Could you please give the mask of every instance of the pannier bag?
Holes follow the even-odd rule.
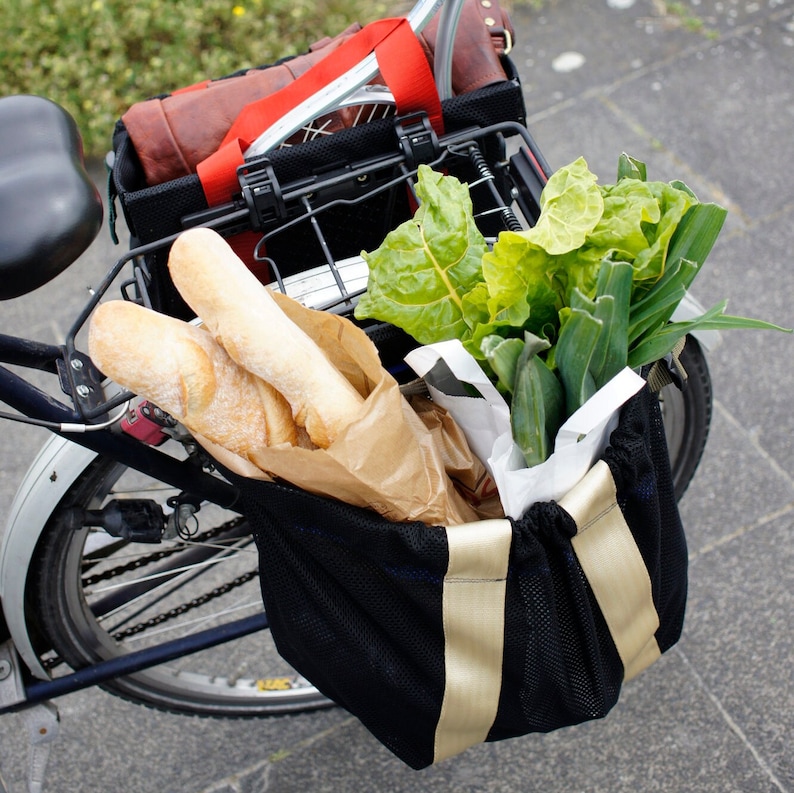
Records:
[[[250,520],[259,551],[262,592],[272,634],[280,655],[327,696],[356,716],[387,748],[415,770],[426,767],[478,743],[556,729],[605,716],[616,702],[623,682],[644,669],[678,640],[683,622],[687,585],[687,550],[676,503],[658,399],[646,386],[625,405],[603,457],[560,502],[535,503],[520,520],[489,520],[447,528],[416,523],[392,523],[369,511],[309,494],[291,486],[229,475],[241,492],[240,506]]]
[[[146,184],[155,185],[194,173],[198,165],[218,149],[235,121],[248,105],[265,98],[290,85],[362,30],[356,22],[335,37],[327,37],[311,45],[306,53],[283,59],[275,64],[239,71],[222,78],[204,81],[177,91],[134,104],[122,117],[121,122],[138,155]],[[512,27],[508,16],[500,8],[497,0],[485,3],[467,0],[462,7],[455,42],[455,54],[452,64],[452,86],[456,96],[507,79],[499,57],[512,43]],[[437,13],[417,38],[429,66],[433,65],[439,18]],[[326,133],[353,126],[355,108],[340,108],[324,116]],[[394,59],[403,71],[410,54],[403,50]],[[301,132],[291,142],[299,142]],[[372,82],[384,82],[379,77]]]
[[[117,124],[113,139],[114,159],[110,182],[111,207],[117,197],[135,244],[149,245],[184,230],[186,218],[232,200],[240,190],[234,160],[223,180],[216,177],[219,153],[240,138],[250,145],[250,121],[278,114],[300,99],[309,87],[316,89],[336,75],[327,73],[342,59],[342,52],[368,40],[370,26],[354,26],[338,36],[318,42],[308,53],[265,67],[247,70],[135,104]],[[458,25],[452,69],[454,96],[439,103],[431,72],[438,17],[433,18],[408,52],[403,48],[405,29],[385,40],[382,63],[395,65],[386,81],[396,98],[398,113],[423,110],[436,119],[436,128],[451,132],[509,121],[525,123],[524,97],[514,67],[503,51],[512,38],[509,19],[494,0],[486,7],[476,0],[465,0]],[[383,119],[352,127],[352,110],[332,112],[322,135],[267,153],[268,167],[277,185],[284,185],[370,158],[393,153],[396,144],[394,119]],[[384,194],[371,202],[333,208],[324,213],[324,231],[337,260],[379,246],[386,232],[411,216],[407,198]],[[307,221],[283,237],[268,242],[267,256],[282,266],[281,275],[289,275],[290,262],[321,264],[324,256]],[[148,255],[153,300],[169,313],[186,317],[188,313],[168,278],[166,249]],[[245,224],[232,234],[222,231],[238,253],[264,281],[273,281],[273,274],[250,253],[263,234]],[[401,73],[421,75],[423,79],[406,80]]]

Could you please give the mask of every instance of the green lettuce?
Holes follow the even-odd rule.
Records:
[[[722,302],[694,321],[671,322],[672,315],[702,266],[723,226],[726,211],[718,205],[700,203],[685,183],[647,181],[645,164],[622,154],[616,184],[600,185],[582,157],[553,173],[543,191],[537,225],[524,231],[503,231],[490,249],[476,226],[467,185],[420,165],[416,190],[421,203],[413,219],[391,232],[376,251],[362,254],[370,267],[368,288],[356,308],[356,318],[375,318],[401,327],[422,345],[458,338],[523,416],[511,416],[515,436],[531,465],[539,461],[555,433],[553,423],[561,422],[626,365],[637,368],[667,355],[681,337],[695,329],[782,328],[761,321],[729,316]],[[540,397],[549,401],[545,410],[532,402]],[[559,393],[549,377],[561,384]]]
[[[568,166],[555,172],[549,179],[541,195],[540,206],[541,213],[535,226],[519,233],[532,243],[541,248],[551,255],[559,255],[581,248],[603,215],[604,201],[597,184],[597,178],[589,171],[586,161],[581,157]]]
[[[482,280],[482,260],[488,245],[474,222],[468,187],[453,178],[445,177],[426,166],[421,166],[416,191],[421,203],[414,217],[389,233],[384,242],[375,252],[362,254],[369,267],[368,288],[356,308],[356,316],[377,318],[400,327],[422,344],[469,336],[470,331],[464,316],[464,299]]]
[[[503,231],[490,251],[475,224],[467,186],[451,176],[444,176],[423,165],[418,169],[417,194],[421,203],[414,217],[390,233],[378,250],[362,254],[370,267],[368,289],[355,311],[358,318],[372,317],[398,325],[424,345],[458,337],[471,354],[483,361],[482,340],[491,335],[523,337],[525,331],[554,342],[560,331],[560,310],[570,305],[575,293],[594,301],[603,260],[629,262],[633,268],[633,294],[642,294],[663,275],[666,255],[676,228],[696,199],[685,186],[641,180],[645,167],[627,159],[626,174],[614,185],[600,186],[582,157],[553,174],[542,192],[540,218],[535,226],[521,232]]]

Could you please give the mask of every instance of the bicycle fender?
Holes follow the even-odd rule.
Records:
[[[25,616],[25,592],[29,568],[37,543],[50,516],[75,481],[98,454],[59,436],[51,436],[41,449],[26,473],[15,495],[0,548],[0,600],[9,632],[19,655],[35,677],[48,680],[49,675],[41,664],[31,642]]]

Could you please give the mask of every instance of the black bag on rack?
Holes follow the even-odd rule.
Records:
[[[525,125],[526,115],[522,89],[514,66],[502,51],[506,42],[513,41],[509,20],[495,0],[486,7],[475,0],[465,0],[457,34],[452,79],[458,93],[441,104],[444,129],[450,133],[473,127],[482,128],[507,121]],[[110,182],[110,206],[115,207],[117,199],[136,245],[154,244],[200,222],[194,218],[209,209],[207,198],[193,162],[175,170],[184,174],[156,184],[151,170],[161,156],[152,151],[141,156],[124,120],[130,113],[117,123],[113,140],[114,159]],[[278,189],[344,169],[368,159],[394,153],[399,148],[394,118],[385,118],[357,126],[333,125],[341,127],[331,135],[323,134],[297,145],[267,153],[267,168]],[[336,206],[324,213],[323,231],[336,260],[379,246],[388,231],[413,214],[403,186],[372,198],[368,203]],[[316,56],[350,40],[350,30],[299,57],[207,82],[213,86],[202,105],[201,87],[173,94],[180,108],[195,97],[199,105],[184,112],[194,123],[183,122],[180,129],[195,127],[194,137],[200,137],[200,112],[215,108],[214,95],[232,94],[237,104],[244,91],[237,84],[277,72],[273,86],[289,79],[278,74],[305,76],[323,61]],[[267,255],[278,267],[283,277],[325,262],[323,251],[307,221],[292,228],[290,234],[268,241]],[[168,278],[166,263],[168,251],[166,247],[147,256],[151,279],[149,290],[156,305],[168,313],[187,318],[189,312]],[[165,159],[184,159],[182,147],[171,140],[172,124],[158,108],[158,102],[173,99],[166,95],[139,103],[132,109],[143,110],[143,129],[137,132],[138,142],[146,141],[146,119],[151,119],[157,151],[163,147]],[[437,15],[423,32],[421,39],[427,61],[432,61]],[[485,142],[485,156],[492,164],[503,157],[503,147],[498,135]],[[219,229],[232,243],[242,235],[251,236],[252,222],[245,218],[233,229]],[[264,281],[274,280],[272,271],[235,248]],[[464,179],[474,173],[463,165],[455,174]],[[167,173],[173,163],[168,162],[158,169]],[[254,82],[254,97],[264,90]],[[220,112],[232,112],[224,104]]]
[[[519,520],[490,521],[445,528],[416,523],[394,524],[368,511],[305,493],[291,486],[229,475],[241,492],[240,506],[251,522],[259,551],[262,591],[273,638],[281,655],[327,696],[354,714],[380,741],[407,764],[418,770],[475,744],[551,730],[605,716],[616,702],[623,682],[645,668],[678,640],[683,623],[687,586],[687,550],[673,489],[658,399],[646,386],[625,405],[605,455],[560,503],[537,503]]]

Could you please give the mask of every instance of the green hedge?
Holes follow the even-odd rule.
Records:
[[[244,67],[273,62],[283,56],[304,51],[313,40],[342,31],[352,20],[364,23],[393,12],[394,5],[364,0],[240,0],[236,3],[217,0],[49,0],[5,0],[0,38],[0,89],[1,94],[38,93],[61,104],[74,115],[83,135],[87,155],[100,157],[109,149],[114,122],[133,102],[211,77],[221,76]]]

